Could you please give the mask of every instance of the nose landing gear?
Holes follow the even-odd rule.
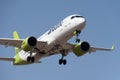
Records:
[[[80,42],[79,35],[81,32],[81,30],[77,30],[73,33],[76,35],[76,39],[75,42],[78,43]]]

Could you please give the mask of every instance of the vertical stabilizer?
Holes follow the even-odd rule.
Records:
[[[13,34],[13,38],[16,39],[20,39],[19,35],[18,35],[17,31],[14,31]],[[19,51],[19,49],[15,47],[15,53],[17,54]]]

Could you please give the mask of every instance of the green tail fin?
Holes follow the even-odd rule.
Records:
[[[18,35],[17,31],[14,31],[13,34],[13,38],[16,39],[20,39],[19,35]],[[19,52],[19,48],[16,48],[15,46],[15,53],[17,54]]]
[[[16,39],[20,39],[19,35],[18,35],[17,31],[14,31],[13,34],[13,38]]]

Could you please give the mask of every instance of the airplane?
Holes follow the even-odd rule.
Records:
[[[113,51],[114,49],[114,45],[109,49],[105,48],[101,48],[91,47],[91,45],[86,41],[80,41],[80,39],[78,37],[82,30],[85,28],[86,20],[84,17],[78,14],[73,14],[75,15],[71,15],[62,20],[59,24],[49,30],[41,36],[38,38],[33,37],[35,36],[30,36],[24,39],[20,39],[19,35],[18,35],[17,31],[14,31],[13,34],[13,38],[0,38],[0,45],[5,45],[5,47],[6,47],[10,46],[15,47],[15,53],[16,53],[14,57],[12,58],[0,58],[0,60],[7,61],[13,62],[11,63],[14,65],[25,65],[35,63],[41,63],[41,61],[40,60],[45,57],[48,57],[52,55],[61,54],[61,60],[60,58],[58,62],[61,66],[61,64],[66,65],[67,61],[67,60],[63,58],[68,55],[68,53],[74,52],[73,53],[78,57],[83,56],[84,54],[98,51]],[[75,43],[69,43],[68,40],[72,38],[74,36],[76,36]]]

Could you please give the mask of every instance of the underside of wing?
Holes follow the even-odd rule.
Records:
[[[5,45],[5,47],[11,46],[20,48],[21,46],[21,42],[22,44],[23,39],[18,39],[20,40],[8,38],[0,38],[0,45]]]
[[[27,40],[25,39],[18,39],[4,38],[0,38],[0,45],[5,45],[5,47],[11,46],[19,48],[21,48],[23,41]],[[46,43],[47,42],[37,41],[35,46],[34,47],[40,48],[44,46]],[[27,42],[26,43],[27,45]],[[28,43],[28,45],[29,45],[29,44]]]
[[[110,49],[102,48],[91,47],[89,50],[90,54],[91,52],[102,51],[113,51],[115,48],[113,44],[112,47]]]
[[[71,51],[77,56],[81,56],[87,53],[87,52],[92,53],[90,52],[103,51],[113,51],[115,47],[114,48],[114,44],[110,49],[106,48],[102,48],[92,47],[91,46],[88,42],[84,41],[85,42],[81,42],[76,44],[67,44],[68,47],[69,45],[69,51]]]

